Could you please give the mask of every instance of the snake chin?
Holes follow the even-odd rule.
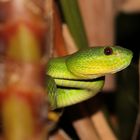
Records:
[[[129,66],[129,65],[130,64],[126,65],[113,71],[110,73],[113,74],[117,72],[121,71]]]

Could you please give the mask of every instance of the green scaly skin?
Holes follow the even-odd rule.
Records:
[[[130,50],[117,46],[114,47],[108,46],[104,47],[101,47],[87,48],[79,51],[73,54],[63,57],[58,58],[54,58],[49,61],[47,73],[47,80],[48,78],[47,86],[49,93],[49,98],[51,105],[53,109],[59,108],[75,104],[88,99],[100,92],[103,87],[104,83],[104,76],[107,74],[112,74],[122,70],[128,66],[130,64],[133,54]]]

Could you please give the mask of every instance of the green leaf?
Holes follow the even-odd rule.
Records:
[[[74,39],[77,46],[77,48],[80,48],[78,49],[88,47],[88,43],[87,38],[86,36],[84,27],[82,19],[80,13],[78,5],[77,0],[60,0],[60,3],[63,13],[66,23],[68,26],[72,36],[73,36]]]

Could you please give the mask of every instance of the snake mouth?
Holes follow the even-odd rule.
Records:
[[[98,87],[104,84],[105,78],[106,77],[100,77],[96,79],[55,79],[55,81],[57,85],[57,87],[61,88],[60,87],[64,88],[65,86],[65,88],[80,89],[78,88],[82,89],[86,89],[84,88],[89,89],[95,89],[93,88]]]
[[[128,57],[121,58],[120,62],[122,62],[122,65],[119,67],[115,69],[111,72],[113,74],[122,70],[128,67],[130,64],[132,60],[132,52],[131,55],[126,56]]]

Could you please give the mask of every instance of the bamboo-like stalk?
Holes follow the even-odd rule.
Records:
[[[50,31],[50,20],[53,20],[48,16],[52,15],[45,13],[47,15],[44,15],[45,8],[45,4],[51,3],[51,0],[49,1],[14,0],[12,1],[0,1],[0,7],[3,7],[2,11],[3,17],[1,17],[0,24],[0,39],[2,39],[4,43],[4,50],[5,60],[3,61],[5,66],[5,80],[4,87],[0,89],[1,95],[0,94],[1,102],[3,133],[4,139],[9,140],[46,140],[48,130],[45,121],[48,117],[43,115],[44,110],[49,110],[49,103],[46,107],[46,98],[44,84],[44,79],[45,73],[44,68],[46,67],[47,59],[46,54],[50,55],[49,54],[50,48],[50,44],[47,39],[52,37]],[[48,10],[52,10],[51,8]]]

